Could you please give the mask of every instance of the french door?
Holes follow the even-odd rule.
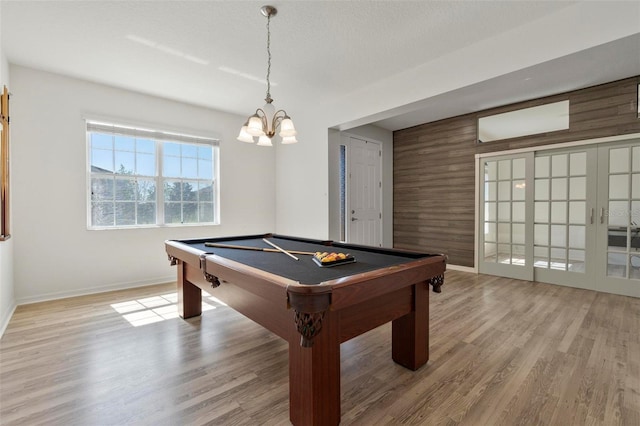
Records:
[[[480,162],[480,196],[478,266],[481,273],[485,273],[640,297],[640,140],[630,142],[587,146],[569,149],[532,152],[517,155],[482,158]]]

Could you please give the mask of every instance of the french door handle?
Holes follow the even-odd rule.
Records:
[[[601,207],[600,212],[600,223],[603,224],[604,222],[604,207]]]
[[[590,213],[590,224],[594,224],[594,208],[591,208]]]

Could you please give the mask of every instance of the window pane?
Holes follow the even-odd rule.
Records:
[[[134,202],[115,202],[116,221],[116,225],[135,225],[135,208],[136,206]]]
[[[115,172],[121,174],[133,174],[135,170],[135,155],[133,152],[115,151]]]
[[[513,200],[525,200],[525,182],[521,180],[519,181],[513,181],[513,185],[512,194]]]
[[[560,155],[554,155],[552,158],[552,176],[556,177],[559,176],[568,176],[567,163],[568,156],[565,154]]]
[[[525,159],[523,158],[518,158],[520,159],[515,159],[512,161],[513,175],[513,179],[524,179],[525,177]]]
[[[176,143],[167,142],[163,143],[163,152],[165,156],[175,156],[180,157],[181,153],[180,146],[180,144]]]
[[[551,248],[550,251],[550,259],[551,257],[550,269],[561,270],[566,270],[567,264],[566,254],[567,254],[565,249]]]
[[[97,226],[114,226],[114,207],[112,202],[94,202],[91,209],[92,215],[92,225]]]
[[[142,203],[138,203],[137,208],[137,224],[156,224],[156,202],[144,202]]]
[[[207,179],[212,180],[213,178],[213,173],[211,160],[199,160],[198,163],[198,175],[197,177],[201,179]]]
[[[569,202],[569,222],[573,224],[586,224],[586,202],[582,201]]]
[[[194,186],[194,184],[189,182],[183,182],[182,185],[182,196],[183,201],[198,201],[198,199],[197,186]]]
[[[170,224],[181,223],[182,219],[181,212],[181,203],[168,202],[164,204],[165,223]]]
[[[485,222],[484,231],[485,231],[484,236],[484,240],[488,242],[495,242],[497,241],[497,237],[496,224],[494,223],[489,222]]]
[[[496,221],[497,219],[497,208],[496,203],[492,202],[486,202],[485,205],[485,219],[489,221]]]
[[[501,181],[503,182],[498,182],[498,200],[504,201],[505,200],[510,200],[511,198],[511,182],[509,181]]]
[[[132,201],[136,199],[137,186],[134,179],[116,179],[115,184],[115,200],[128,200]]]
[[[567,178],[556,178],[552,180],[551,198],[554,200],[567,200]]]
[[[617,226],[626,227],[629,221],[629,201],[609,201],[609,209],[607,213],[609,225]]]
[[[570,178],[570,185],[569,198],[573,200],[580,199],[586,199],[586,177],[578,177],[576,178]]]
[[[610,173],[625,173],[629,171],[629,148],[620,148],[618,149],[612,149],[609,151],[610,155],[610,159],[609,170]]]
[[[512,227],[512,243],[515,244],[524,244],[525,242],[525,225],[523,224],[513,224]]]
[[[498,226],[498,243],[503,243],[507,244],[511,242],[511,227],[509,223],[499,223]]]
[[[525,222],[525,202],[513,202],[512,205],[512,221],[515,222]]]
[[[581,249],[585,249],[585,226],[569,226],[569,247],[574,248]]]
[[[495,201],[497,200],[497,183],[495,182],[487,182],[485,185],[485,198],[486,200]]]
[[[212,160],[212,156],[213,150],[211,146],[200,145],[199,147],[198,145],[198,157],[201,159]]]
[[[549,200],[549,179],[535,179],[535,200]]]
[[[137,179],[137,200],[141,202],[156,202],[156,185],[155,180],[149,179]]]
[[[549,245],[549,234],[548,236],[549,229],[549,225],[535,224],[534,227],[534,244],[536,245],[545,246]]]
[[[181,143],[182,153],[182,157],[197,158],[198,156],[198,148],[196,145],[182,144]]]
[[[551,246],[562,247],[566,247],[567,243],[567,238],[566,234],[567,230],[567,226],[563,225],[551,225]]]
[[[543,157],[536,157],[535,162],[535,178],[550,177],[550,164],[549,166],[550,161],[548,155]]]
[[[585,250],[569,250],[569,261],[568,270],[575,272],[580,272],[585,273]]]
[[[199,199],[201,202],[204,201],[212,202],[213,200],[213,187],[211,183],[212,182],[199,182],[198,187]]]
[[[493,181],[497,180],[497,163],[494,161],[490,161],[485,163],[485,181]]]
[[[111,150],[113,149],[113,137],[110,135],[98,133],[91,133],[91,145],[92,149],[98,148],[102,149]]]
[[[546,247],[534,246],[534,267],[536,267],[548,269],[548,265],[549,249]]]
[[[484,246],[484,258],[485,262],[491,262],[495,263],[497,260],[497,245],[494,243],[485,243]]]
[[[626,254],[622,253],[608,253],[608,262],[607,275],[610,276],[621,277],[626,278],[627,273],[626,262]]]
[[[570,173],[572,176],[581,175],[586,175],[586,152],[582,152],[578,153],[572,153],[570,156]]]
[[[164,185],[164,195],[165,201],[182,201],[182,186],[180,181],[165,180]]]
[[[182,157],[182,173],[181,177],[188,178],[198,178],[198,161],[195,159]]]
[[[156,176],[156,163],[154,154],[137,153],[136,158],[136,172],[138,175],[149,176]]]
[[[629,196],[629,176],[625,174],[626,175],[609,175],[609,199],[627,199]]]
[[[506,180],[511,179],[511,161],[509,160],[501,160],[499,161],[498,162],[498,180]]]
[[[214,222],[214,214],[213,203],[199,203],[199,221],[202,222]]]
[[[181,177],[181,162],[179,157],[164,156],[163,161],[163,176],[168,177]]]
[[[632,175],[632,198],[636,199],[640,199],[640,174],[636,174]]]
[[[198,223],[198,203],[192,202],[184,202],[183,205],[183,223]]]
[[[114,171],[113,160],[113,151],[93,148],[91,152],[92,156],[91,161],[91,173],[111,173]]]
[[[561,202],[551,202],[551,222],[556,223],[567,223],[567,203],[563,201]]]
[[[136,151],[140,153],[146,153],[155,154],[156,150],[155,143],[155,141],[146,139],[136,139]]]
[[[114,178],[91,178],[91,190],[92,200],[113,200],[114,194]]]
[[[499,203],[498,204],[498,221],[510,221],[511,219],[511,203],[509,202],[501,202]]]
[[[534,205],[535,205],[535,212],[534,221],[538,223],[549,223],[549,202],[536,201]]]
[[[131,137],[126,136],[116,135],[114,138],[114,146],[115,150],[126,151],[132,152],[135,151],[135,139]]]

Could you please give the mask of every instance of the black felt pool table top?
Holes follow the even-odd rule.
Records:
[[[285,236],[268,235],[228,238],[208,238],[176,241],[208,254],[213,254],[280,276],[296,281],[302,284],[317,284],[338,279],[344,277],[402,264],[435,255],[408,252],[324,241],[303,239]],[[338,265],[331,267],[320,267],[313,260],[311,255],[295,254],[299,261],[295,260],[281,252],[265,252],[239,249],[221,248],[206,246],[206,242],[272,249],[273,248],[262,240],[266,238],[283,249],[310,252],[339,252],[351,254],[356,261],[352,263]]]

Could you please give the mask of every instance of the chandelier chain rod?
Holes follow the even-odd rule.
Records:
[[[267,17],[267,45],[268,61],[267,74],[266,78],[267,82],[267,90],[265,102],[269,103],[272,101],[270,91],[270,80],[271,62],[270,39],[270,21],[271,17],[270,13]]]

